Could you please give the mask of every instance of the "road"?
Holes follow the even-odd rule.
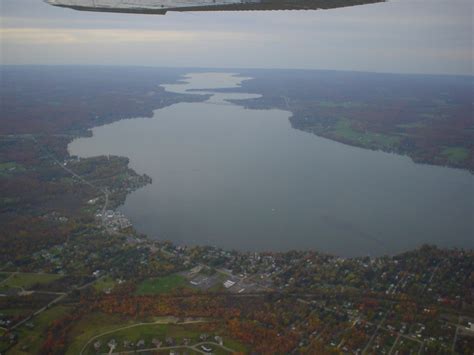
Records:
[[[111,351],[108,353],[109,355],[132,354],[146,352],[160,351],[171,350],[179,350],[183,349],[192,350],[198,353],[203,354],[210,354],[200,349],[200,346],[205,345],[209,345],[220,348],[232,354],[236,352],[235,351],[223,345],[218,344],[214,342],[202,342],[194,345],[188,345],[159,347],[142,349],[136,350],[116,352]]]
[[[13,330],[17,328],[23,324],[27,322],[33,318],[46,310],[52,306],[60,301],[68,295],[67,293],[58,293],[60,296],[56,298],[43,307],[16,324],[9,329]]]
[[[44,147],[40,145],[40,144],[34,136],[29,137],[39,146],[40,150],[44,153],[56,164],[71,175],[84,184],[89,186],[94,189],[98,191],[104,195],[104,203],[102,209],[102,219],[103,225],[105,220],[105,213],[108,208],[109,200],[109,192],[107,188],[102,188],[95,185],[88,181],[78,174],[69,168],[63,163],[62,163],[52,154]]]
[[[14,272],[12,273],[5,279],[0,282],[0,285],[4,284],[6,282],[16,274],[18,274],[18,272]]]
[[[53,300],[46,305],[24,319],[12,326],[10,329],[11,330],[15,329],[27,322],[59,302],[68,295],[75,290],[81,290],[92,285],[92,284],[105,277],[105,275],[100,278],[93,280],[93,281],[78,287],[73,288],[70,292],[58,292],[36,291],[32,291],[33,293],[50,294],[58,295],[58,297]]]
[[[390,310],[385,313],[384,318],[380,321],[375,330],[369,341],[365,347],[362,352],[362,354],[366,354],[372,343],[375,338],[375,337],[379,330],[383,325],[388,315],[391,311],[391,307]]]
[[[452,345],[451,350],[454,354],[455,353],[455,349],[458,336],[459,332],[459,325],[461,321],[461,316],[458,316],[458,323],[456,325],[456,329],[455,334]]]

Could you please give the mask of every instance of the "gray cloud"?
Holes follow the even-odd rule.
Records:
[[[164,16],[87,13],[51,7],[39,0],[1,0],[1,62],[7,64],[98,64],[176,66],[295,68],[334,69],[395,72],[472,74],[472,0],[393,0],[386,3],[326,11],[227,12],[213,13],[169,13]]]

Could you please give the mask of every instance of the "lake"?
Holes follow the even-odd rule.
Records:
[[[177,104],[154,111],[154,118],[139,118],[123,120],[93,129],[93,137],[75,139],[69,146],[70,153],[82,157],[102,155],[118,155],[130,158],[130,168],[153,177],[153,183],[129,195],[120,210],[128,216],[137,230],[154,238],[170,240],[178,244],[219,246],[227,249],[280,251],[309,248],[345,256],[393,254],[427,243],[451,247],[474,248],[474,177],[467,171],[441,167],[415,164],[408,157],[349,146],[294,129],[289,124],[290,112],[279,110],[251,110],[226,101],[257,97],[257,95],[218,93],[205,102]],[[194,73],[185,77],[183,82],[165,86],[166,90],[183,93],[191,89],[229,88],[238,86],[245,78],[227,73]]]

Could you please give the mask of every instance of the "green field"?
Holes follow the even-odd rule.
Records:
[[[86,344],[88,344],[83,354],[95,354],[96,352],[93,345],[97,340],[101,340],[101,352],[108,351],[107,343],[112,339],[115,339],[119,346],[116,350],[119,351],[124,350],[123,341],[127,340],[135,343],[140,340],[145,340],[147,346],[154,346],[150,343],[155,337],[164,343],[165,338],[169,336],[174,338],[178,346],[182,343],[183,338],[190,338],[192,342],[197,343],[201,332],[195,323],[185,324],[172,324],[177,320],[172,317],[165,317],[151,318],[141,321],[117,316],[97,312],[85,316],[75,324],[69,335],[67,354],[79,354]],[[224,341],[224,345],[237,351],[246,351],[246,347],[234,340],[223,336]],[[225,351],[219,352],[215,354],[225,354]]]
[[[337,102],[337,101],[322,100],[316,102],[317,106],[324,108],[342,108],[346,109],[357,108],[364,108],[368,107],[368,104],[362,102],[350,101],[341,101]]]
[[[105,292],[106,290],[110,290],[114,288],[116,283],[114,279],[109,276],[107,276],[105,277],[100,279],[95,282],[93,286],[94,289],[99,292]]]
[[[27,307],[22,307],[20,308],[5,308],[0,310],[0,314],[11,317],[25,317],[37,310],[36,309]]]
[[[461,163],[467,159],[469,158],[469,150],[465,148],[459,147],[447,147],[442,150],[442,155],[448,158],[448,160],[452,163]]]
[[[11,275],[11,273],[1,272],[0,273],[0,283],[4,280]]]
[[[118,344],[115,351],[128,351],[136,349],[131,345],[127,347],[124,344],[124,340],[134,344],[142,340],[145,342],[145,348],[151,348],[155,346],[151,343],[153,339],[159,339],[165,347],[165,339],[169,337],[173,338],[176,346],[182,345],[185,338],[190,339],[191,345],[201,342],[199,338],[201,333],[196,327],[191,324],[187,325],[167,324],[136,324],[124,329],[119,330],[94,338],[86,348],[85,354],[96,354],[93,344],[99,340],[101,344],[99,352],[107,352],[110,348],[106,345],[110,340],[114,339]],[[213,344],[212,348],[216,349],[215,354],[228,354],[228,352]],[[240,344],[233,341],[232,344],[237,345],[239,350],[243,348]],[[231,341],[225,343],[230,347]]]
[[[332,132],[335,136],[335,137],[349,141],[359,146],[370,148],[379,148],[389,149],[395,147],[399,143],[400,139],[399,137],[391,136],[388,135],[370,132],[360,132],[353,129],[351,125],[351,121],[345,118],[340,118],[337,123],[334,130]]]
[[[22,288],[26,290],[30,288],[36,284],[46,284],[61,278],[64,275],[52,274],[47,274],[25,273],[14,273],[9,277],[0,282],[0,289],[18,288]]]
[[[6,176],[14,173],[21,172],[25,171],[26,169],[21,165],[17,163],[13,162],[7,162],[5,163],[0,163],[0,176]]]
[[[69,344],[66,354],[76,355],[79,354],[82,348],[87,342],[91,338],[99,334],[119,328],[124,326],[133,324],[132,321],[128,321],[118,316],[105,314],[97,312],[97,313],[88,314],[79,320],[75,325],[68,336]]]
[[[415,122],[408,123],[402,124],[398,124],[397,127],[409,129],[412,128],[421,128],[426,126],[426,123],[422,121],[417,121]]]
[[[18,335],[19,342],[7,353],[12,354],[34,354],[38,353],[45,338],[45,334],[52,321],[60,318],[71,312],[71,307],[61,306],[55,306],[38,315],[29,322],[19,327],[16,332]]]
[[[155,338],[159,338],[163,343],[166,337],[172,337],[175,339],[190,338],[197,342],[200,333],[194,331],[188,330],[181,326],[168,325],[164,324],[157,324],[155,325],[140,325],[114,332],[100,337],[92,342],[88,347],[86,354],[94,354],[93,344],[91,344],[97,340],[101,340],[102,345],[99,352],[107,352],[109,348],[108,348],[107,344],[111,339],[115,339],[118,344],[117,351],[134,350],[132,349],[128,349],[123,346],[123,341],[127,340],[136,344],[140,340],[144,340],[147,347],[153,347],[151,341]]]
[[[175,274],[171,275],[157,278],[148,279],[139,284],[137,288],[136,294],[141,295],[145,295],[166,293],[170,292],[177,288],[188,287],[188,282],[184,277],[180,275]]]
[[[184,354],[195,355],[202,354],[202,353],[187,349],[188,348],[178,348],[180,347],[173,349],[179,354]],[[163,351],[153,352],[153,354],[162,355],[168,355],[170,354],[170,350],[161,350]]]

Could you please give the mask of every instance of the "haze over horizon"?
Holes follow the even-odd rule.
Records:
[[[1,0],[0,9],[1,64],[94,65],[120,65],[174,67],[319,69],[401,73],[444,74],[472,75],[472,3],[468,0],[394,0],[384,3],[324,11],[215,12],[207,13],[169,13],[163,16],[92,13],[56,8],[38,0]]]

